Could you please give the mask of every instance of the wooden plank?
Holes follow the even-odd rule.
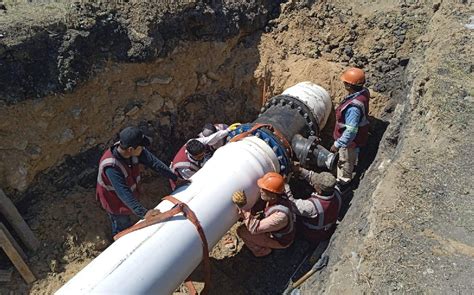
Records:
[[[35,236],[16,208],[11,200],[5,194],[1,188],[0,190],[0,211],[10,224],[23,242],[28,248],[34,251],[39,248],[40,244],[39,240]]]
[[[9,231],[3,223],[0,223],[0,231],[3,231],[4,233],[11,242],[15,249],[20,255],[23,259],[24,260],[26,260],[28,258],[22,249],[13,237]]]
[[[10,240],[11,235],[6,233],[3,228],[0,231],[0,245],[9,258],[12,262],[17,270],[18,270],[25,281],[29,284],[35,281],[36,279],[34,275],[28,266],[25,261],[17,250],[14,245],[14,240]]]

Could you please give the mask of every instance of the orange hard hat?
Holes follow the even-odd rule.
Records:
[[[279,174],[275,172],[269,172],[259,179],[258,179],[257,183],[260,188],[271,192],[279,194],[283,194],[284,190],[284,178]]]
[[[365,83],[365,74],[363,70],[358,68],[349,68],[341,75],[340,79],[344,82],[352,85],[361,86]]]

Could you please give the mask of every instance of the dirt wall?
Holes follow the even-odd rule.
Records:
[[[38,182],[55,180],[62,189],[76,184],[89,185],[93,182],[93,172],[101,149],[110,144],[119,130],[129,124],[140,124],[155,140],[153,146],[159,155],[169,159],[175,149],[198,130],[206,121],[227,122],[254,117],[260,101],[260,94],[253,73],[260,59],[254,44],[259,36],[245,37],[250,33],[259,30],[279,6],[276,2],[266,1],[239,3],[230,2],[205,4],[199,2],[180,5],[155,5],[147,4],[95,6],[91,4],[78,5],[67,8],[64,19],[53,19],[48,26],[37,27],[35,31],[26,31],[19,22],[8,23],[6,28],[19,35],[8,34],[2,40],[0,79],[0,99],[3,103],[0,112],[3,119],[0,125],[1,143],[0,185],[18,200],[29,196],[28,187],[38,187],[32,183],[36,177]],[[53,172],[45,170],[58,166]]]
[[[393,117],[381,143],[377,157],[362,181],[352,200],[350,210],[340,225],[329,246],[330,265],[326,269],[309,280],[303,288],[303,294],[382,293],[396,293],[468,294],[474,287],[469,276],[472,271],[474,252],[472,234],[473,222],[472,213],[472,184],[469,180],[472,163],[472,145],[465,140],[473,123],[472,110],[473,85],[472,80],[472,33],[463,25],[468,22],[471,3],[464,1],[445,1],[432,4],[433,12],[426,26],[426,31],[416,40],[405,80],[409,92],[396,107]]]

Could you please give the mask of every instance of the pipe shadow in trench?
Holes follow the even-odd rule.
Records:
[[[246,246],[243,246],[238,253],[233,256],[220,259],[211,258],[212,285],[209,294],[282,294],[286,288],[289,281],[306,255],[310,245],[307,241],[300,239],[296,239],[294,243],[287,249],[275,250],[269,255],[264,257],[258,258],[254,256]],[[190,276],[191,280],[195,282],[203,282],[202,264]],[[299,278],[303,272],[308,270],[305,263],[296,274],[296,278]]]

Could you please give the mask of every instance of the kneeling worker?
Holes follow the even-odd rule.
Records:
[[[97,180],[96,195],[102,206],[106,211],[112,223],[112,234],[115,235],[121,231],[131,226],[132,222],[130,217],[133,213],[142,219],[159,211],[155,209],[148,210],[138,201],[139,195],[138,187],[140,182],[140,172],[139,163],[150,168],[164,176],[174,181],[179,179],[168,167],[145,148],[150,142],[138,128],[134,127],[127,127],[120,132],[120,140],[110,148],[106,150],[100,160]]]
[[[206,145],[195,139],[193,139],[184,144],[175,156],[170,166],[172,172],[181,178],[188,180],[201,168],[202,168],[205,162],[205,157],[207,150]],[[174,190],[176,186],[175,180],[170,179],[170,184],[172,189]]]
[[[260,198],[266,203],[262,218],[260,219],[249,211],[239,210],[243,220],[244,225],[241,225],[237,230],[237,234],[242,238],[244,242],[253,254],[258,257],[269,255],[273,249],[281,249],[289,247],[293,242],[295,237],[294,222],[295,217],[292,211],[290,201],[285,197],[284,180],[280,174],[273,172],[269,172],[259,179],[257,183],[260,189]]]
[[[219,130],[204,137],[201,137],[189,140],[185,145],[183,145],[175,156],[170,166],[171,170],[178,176],[188,181],[197,171],[203,167],[207,160],[209,160],[215,150],[213,146],[220,141],[224,140],[231,131],[240,126],[240,123],[235,123],[223,130]],[[171,188],[174,190],[177,185],[170,179]]]
[[[309,198],[305,199],[295,199],[290,195],[290,201],[294,204],[293,208],[297,216],[297,230],[302,232],[303,236],[312,243],[317,243],[329,239],[335,230],[338,217],[342,202],[340,195],[335,189],[336,179],[331,173],[325,172],[319,173],[300,168],[300,177],[304,179],[314,187],[315,192],[311,194]]]

